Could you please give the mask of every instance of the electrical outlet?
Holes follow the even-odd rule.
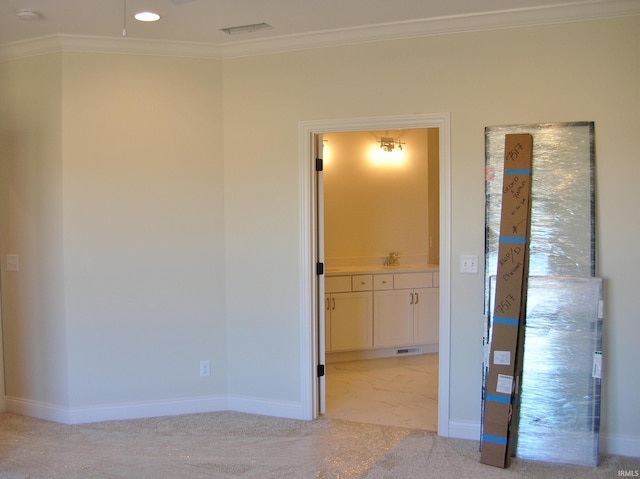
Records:
[[[6,255],[6,270],[8,271],[12,271],[14,272],[19,271],[19,259],[18,255],[14,254],[8,254],[10,255]]]
[[[204,361],[200,361],[200,377],[209,377],[210,375],[210,361],[208,360],[202,360]]]
[[[478,256],[474,255],[460,255],[460,273],[478,273]]]

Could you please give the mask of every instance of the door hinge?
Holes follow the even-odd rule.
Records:
[[[320,262],[319,261],[316,265],[316,274],[319,275],[323,275],[324,273],[324,264]]]
[[[325,374],[325,366],[326,365],[320,364],[318,365],[317,366],[317,377],[323,377]]]
[[[315,170],[319,172],[323,171],[323,159],[321,158],[316,158],[315,163]]]

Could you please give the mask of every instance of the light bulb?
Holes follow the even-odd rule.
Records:
[[[135,14],[134,17],[136,20],[143,22],[152,22],[157,21],[161,18],[159,14],[153,12],[145,11],[144,12],[140,12]]]

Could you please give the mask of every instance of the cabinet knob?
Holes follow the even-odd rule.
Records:
[[[410,294],[410,304],[414,304],[414,294],[412,291]]]

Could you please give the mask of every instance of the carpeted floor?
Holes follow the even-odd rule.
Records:
[[[603,458],[599,468],[564,466],[517,460],[506,470],[479,464],[478,442],[444,439],[424,431],[328,419],[300,421],[229,412],[75,425],[63,425],[11,414],[0,414],[0,479],[89,479],[93,478],[144,479],[198,478],[219,479],[371,479],[436,478],[612,478],[621,476],[620,471],[640,471],[640,459],[612,456]]]

